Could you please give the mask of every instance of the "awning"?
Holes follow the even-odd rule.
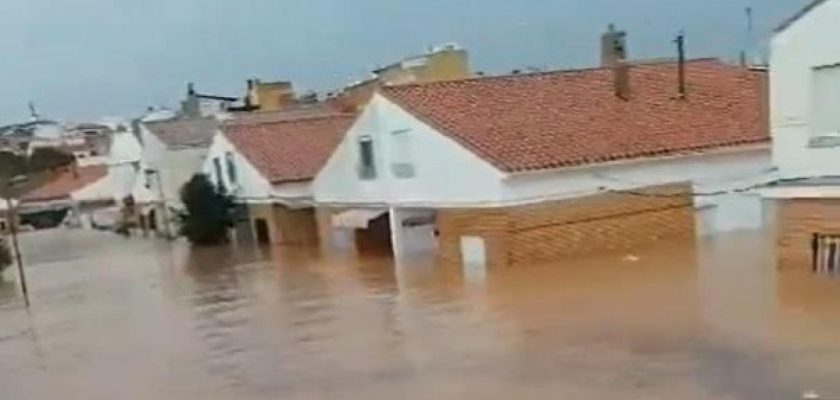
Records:
[[[360,229],[368,228],[370,222],[386,213],[388,210],[378,209],[352,209],[332,216],[332,223],[333,227]]]

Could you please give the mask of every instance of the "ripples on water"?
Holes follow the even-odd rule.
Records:
[[[336,254],[325,257],[312,250],[240,248],[191,250],[183,245],[89,233],[57,231],[27,235],[24,242],[34,306],[30,314],[22,310],[12,270],[0,284],[0,380],[4,398],[237,399],[431,399],[472,398],[795,399],[805,390],[840,394],[840,281],[813,276],[805,271],[775,271],[770,248],[759,235],[736,235],[693,243],[665,243],[658,248],[636,253],[638,261],[621,254],[490,272],[484,282],[466,282],[458,268],[416,260],[397,266],[387,258],[354,259]]]

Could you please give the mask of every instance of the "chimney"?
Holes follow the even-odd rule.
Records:
[[[194,83],[190,82],[187,85],[187,92],[188,96],[192,96],[195,95]]]
[[[624,100],[630,100],[630,66],[626,63],[620,61],[612,67],[614,82],[614,90],[617,97]]]
[[[677,37],[675,41],[677,45],[678,59],[678,98],[682,99],[686,97],[687,92],[686,83],[686,75],[685,66],[686,62],[685,51],[685,34],[681,32]]]
[[[603,67],[612,67],[621,61],[627,59],[626,32],[624,31],[617,31],[614,24],[609,24],[607,31],[601,36],[601,63]]]

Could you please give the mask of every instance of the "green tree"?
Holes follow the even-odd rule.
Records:
[[[5,196],[7,186],[10,180],[16,176],[27,174],[27,158],[8,152],[0,152],[0,195]]]
[[[201,245],[213,245],[228,242],[228,232],[233,223],[232,211],[233,207],[233,200],[210,182],[205,174],[196,174],[181,188],[180,197],[186,209],[180,216],[181,222],[180,233],[188,238],[192,244]]]
[[[29,159],[29,172],[37,172],[55,169],[66,166],[74,162],[75,160],[74,156],[54,148],[46,147],[34,149]]]

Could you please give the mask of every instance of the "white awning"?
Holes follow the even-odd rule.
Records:
[[[386,213],[388,210],[378,209],[352,209],[332,216],[332,223],[333,227],[360,229],[368,228],[370,222]]]

